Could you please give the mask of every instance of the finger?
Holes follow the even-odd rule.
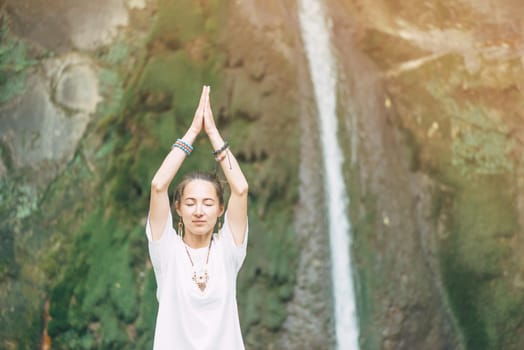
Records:
[[[207,92],[207,87],[204,85],[202,89],[202,91],[199,104],[203,104],[205,101],[206,96]]]
[[[206,105],[206,111],[205,115],[206,125],[208,128],[213,128],[213,127],[215,124],[214,118],[211,106],[208,99],[208,103]]]
[[[203,86],[203,87],[200,99],[199,104],[197,108],[197,112],[203,113],[205,104],[206,97],[207,91],[206,86]]]
[[[209,86],[206,87],[205,105],[204,103],[205,107],[205,113],[206,111],[205,115],[210,110],[209,97]]]

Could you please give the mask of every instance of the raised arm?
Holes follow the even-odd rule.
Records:
[[[170,184],[187,155],[185,151],[178,147],[173,147],[155,174],[151,183],[151,190],[149,214],[149,220],[153,240],[159,240],[163,233],[170,209],[168,190]],[[191,125],[181,140],[187,144],[192,145],[197,136],[201,131],[203,126],[204,110],[208,89],[204,86],[197,109],[195,113],[194,118]]]
[[[229,226],[236,245],[240,245],[244,242],[247,223],[248,183],[240,168],[238,162],[227,146],[223,151],[216,155],[230,187],[231,195],[228,202],[227,211]],[[225,143],[216,126],[211,108],[209,94],[210,90],[208,86],[206,93],[204,111],[204,129],[215,151],[220,150],[224,147]]]

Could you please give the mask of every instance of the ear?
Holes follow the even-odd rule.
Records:
[[[180,208],[180,202],[178,201],[175,202],[175,207],[176,213],[177,213],[179,217],[183,217],[182,216]]]
[[[221,205],[220,207],[218,216],[220,217],[221,216],[224,214],[225,209],[224,205]]]

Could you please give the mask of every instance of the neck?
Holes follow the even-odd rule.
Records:
[[[208,247],[211,239],[212,237],[212,233],[211,233],[204,235],[194,235],[188,232],[184,235],[183,241],[189,246],[189,247],[197,249],[197,248],[201,248]]]

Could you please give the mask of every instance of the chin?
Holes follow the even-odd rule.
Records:
[[[199,227],[192,230],[191,229],[191,233],[194,235],[200,236],[204,236],[208,234],[213,231],[212,229],[208,228]]]

